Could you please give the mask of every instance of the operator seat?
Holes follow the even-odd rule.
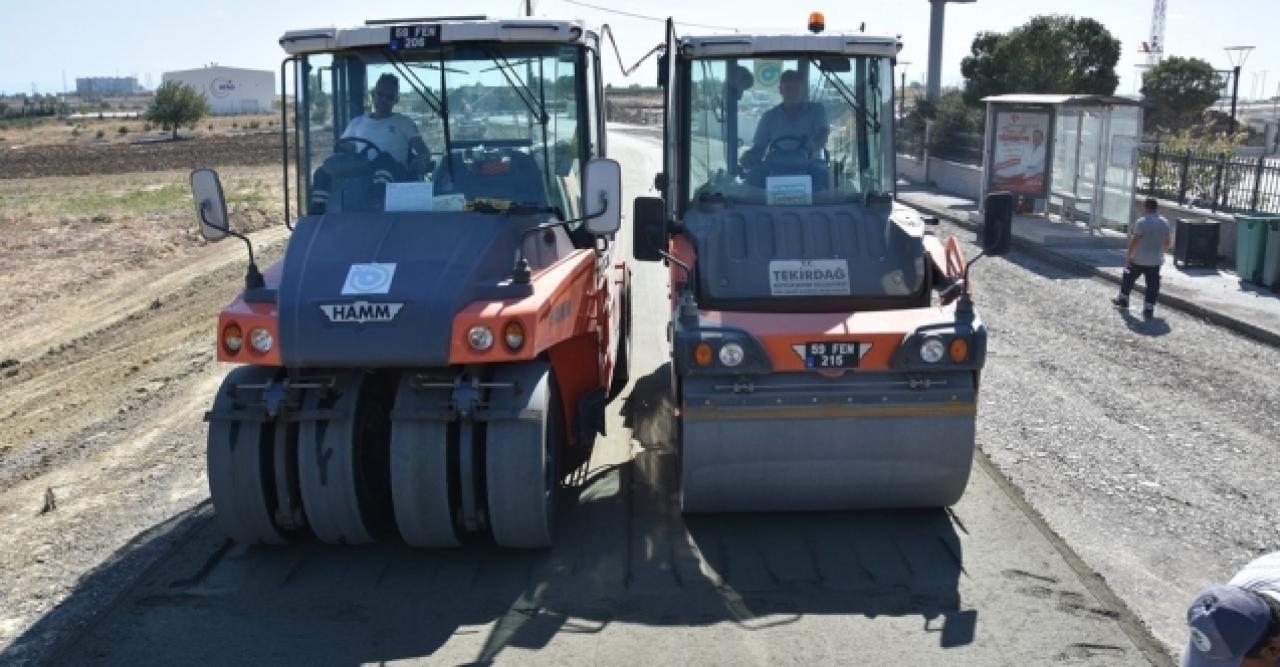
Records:
[[[547,203],[545,184],[541,168],[532,156],[520,151],[508,149],[474,154],[469,162],[459,154],[450,155],[450,165],[442,163],[437,169],[437,182],[450,176],[448,170],[452,167],[452,191],[463,193],[470,200],[477,198],[487,198],[545,207]]]

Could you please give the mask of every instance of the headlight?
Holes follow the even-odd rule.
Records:
[[[937,363],[942,359],[946,351],[945,346],[939,338],[933,337],[929,337],[921,344],[920,353],[921,359],[927,363]]]
[[[482,325],[474,325],[468,332],[467,340],[469,344],[473,349],[481,351],[487,350],[492,347],[494,340],[493,332],[489,327]]]
[[[250,344],[255,351],[259,353],[267,353],[272,349],[273,343],[273,338],[270,332],[261,327],[251,330],[250,335]]]
[[[223,343],[228,352],[235,353],[241,349],[243,341],[243,336],[241,328],[236,324],[232,323],[227,325],[223,330]]]
[[[719,359],[722,364],[729,367],[733,367],[737,366],[743,361],[744,355],[743,348],[738,344],[733,342],[729,342],[720,347],[719,354]]]
[[[517,350],[522,346],[525,341],[525,335],[523,325],[517,320],[512,320],[505,325],[504,330],[504,339],[507,347],[513,350]]]

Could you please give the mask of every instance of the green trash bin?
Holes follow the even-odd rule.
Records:
[[[1248,282],[1258,283],[1262,282],[1262,273],[1266,250],[1266,245],[1268,228],[1272,222],[1280,222],[1280,216],[1270,215],[1237,215],[1236,248],[1236,272],[1241,279]]]
[[[1262,271],[1262,284],[1275,291],[1280,291],[1280,221],[1269,222]]]

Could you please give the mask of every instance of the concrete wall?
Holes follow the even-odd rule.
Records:
[[[897,154],[897,176],[916,183],[923,183],[925,179],[925,168],[923,160],[906,155]]]
[[[928,168],[928,182],[943,192],[976,200],[981,199],[982,187],[982,169],[976,166],[948,161],[936,158],[930,158]],[[924,183],[926,179],[924,161],[905,155],[897,155],[898,176],[919,183]]]

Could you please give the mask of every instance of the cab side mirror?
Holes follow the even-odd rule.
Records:
[[[665,205],[663,199],[658,197],[636,197],[633,206],[633,226],[632,241],[634,258],[639,261],[659,261],[667,248],[667,233],[665,221]]]
[[[195,206],[196,217],[203,237],[210,242],[218,241],[227,236],[229,231],[224,195],[217,172],[210,169],[201,169],[192,172],[190,178]]]
[[[981,231],[981,243],[984,254],[992,256],[1002,256],[1007,254],[1011,248],[1012,234],[1012,223],[1014,199],[1012,194],[1008,192],[992,192],[987,195],[984,201],[983,211],[984,215]]]
[[[585,224],[587,231],[596,236],[610,236],[618,231],[621,221],[621,174],[619,162],[605,158],[594,158],[587,163],[584,176],[585,208],[588,212]]]

